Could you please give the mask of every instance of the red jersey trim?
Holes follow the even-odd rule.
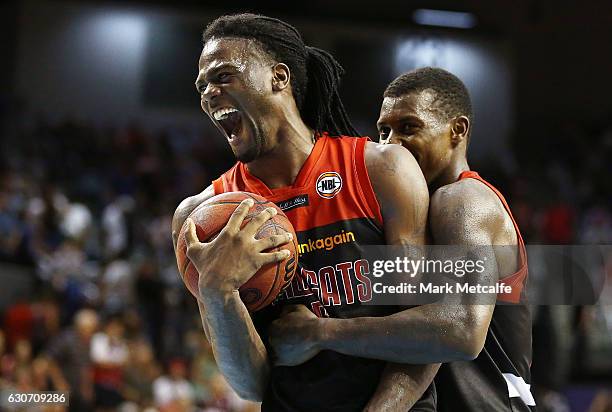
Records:
[[[518,268],[516,272],[498,281],[498,283],[502,282],[507,285],[511,286],[513,292],[505,294],[503,293],[498,294],[498,300],[511,303],[519,303],[524,284],[528,274],[527,255],[525,245],[518,226],[511,212],[510,208],[502,194],[491,184],[485,180],[475,171],[465,171],[460,174],[458,180],[472,178],[481,182],[491,189],[497,196],[502,203],[512,222],[516,233],[519,249],[519,259]]]
[[[370,182],[365,163],[364,149],[368,138],[341,136],[332,138],[326,135],[317,140],[309,156],[296,176],[293,185],[272,189],[268,188],[265,183],[248,172],[247,167],[239,161],[219,178],[212,182],[216,194],[232,191],[245,191],[259,194],[274,202],[281,201],[296,195],[310,195],[312,204],[320,204],[321,209],[301,208],[292,210],[287,213],[297,231],[307,230],[313,226],[322,226],[344,220],[359,218],[369,218],[376,227],[382,231],[383,221],[379,205]],[[345,186],[339,196],[339,201],[330,209],[329,199],[322,201],[316,187],[316,173],[335,171],[345,176]]]
[[[223,175],[215,180],[214,179],[212,185],[213,183],[214,194],[217,195],[221,194],[225,192],[226,192],[224,181],[224,175]]]
[[[358,191],[365,201],[365,205],[370,215],[374,216],[381,229],[383,228],[383,218],[381,213],[380,206],[372,186],[365,161],[365,146],[370,139],[368,138],[363,138],[361,139],[355,139],[354,147],[355,153],[353,166],[358,185]]]
[[[318,139],[315,144],[310,154],[298,173],[292,185],[287,186],[274,189],[270,189],[267,185],[258,178],[250,173],[244,163],[238,162],[235,166],[236,170],[243,178],[242,180],[256,189],[258,193],[265,197],[288,195],[298,191],[303,190],[309,179],[315,166],[319,161],[324,152],[329,139]]]

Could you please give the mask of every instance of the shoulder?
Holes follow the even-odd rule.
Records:
[[[384,145],[371,142],[367,142],[364,149],[364,154],[366,169],[374,185],[381,182],[386,182],[396,180],[400,183],[409,184],[411,188],[417,190],[421,189],[426,190],[426,184],[420,168],[413,155],[406,149],[400,145],[388,144]]]
[[[366,142],[364,150],[364,154],[367,168],[391,164],[393,165],[400,164],[406,166],[418,166],[414,157],[409,151],[400,145],[388,144],[380,144],[373,142]]]
[[[102,332],[98,332],[93,335],[91,339],[91,343],[90,347],[92,351],[96,353],[101,350],[106,346],[107,340],[108,340],[106,335]]]
[[[475,217],[503,217],[501,203],[495,193],[483,184],[474,179],[464,179],[457,182],[441,187],[432,195],[430,206],[432,212],[449,211],[464,211]]]
[[[183,224],[189,215],[198,205],[214,196],[215,195],[213,186],[209,185],[207,188],[198,194],[186,198],[179,204],[174,213],[172,224],[172,233],[173,241],[174,243]]]
[[[441,187],[430,198],[430,225],[434,238],[452,238],[479,231],[493,233],[494,229],[504,222],[504,212],[503,207],[494,192],[478,181],[473,179],[464,179],[457,182]]]
[[[429,196],[426,182],[418,164],[412,154],[406,149],[399,145],[384,145],[368,142],[365,147],[365,164],[371,184],[386,221],[396,215],[408,216],[423,214],[425,220],[428,207]],[[410,212],[419,211],[416,214]]]

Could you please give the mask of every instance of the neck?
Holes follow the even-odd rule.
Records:
[[[470,170],[469,166],[466,159],[465,155],[461,155],[453,158],[450,162],[447,167],[442,170],[439,174],[429,185],[431,193],[435,192],[439,188],[456,182],[459,176],[462,172]]]
[[[272,139],[276,143],[273,149],[246,165],[248,171],[259,179],[272,189],[292,185],[306,160],[314,147],[313,132],[302,120],[297,109],[283,111],[283,116],[279,124],[281,125],[276,131]]]

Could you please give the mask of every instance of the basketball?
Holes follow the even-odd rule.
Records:
[[[272,202],[256,194],[245,192],[229,192],[212,197],[197,207],[188,217],[194,221],[198,238],[201,242],[207,242],[213,239],[224,227],[237,206],[245,199],[251,197],[255,202],[244,220],[242,227],[248,223],[252,218],[268,207],[274,207],[277,213],[260,228],[255,237],[259,239],[273,235],[288,233],[293,234],[293,241],[281,246],[267,250],[265,252],[278,251],[284,249],[290,250],[290,256],[281,262],[264,265],[243,285],[239,289],[241,298],[248,310],[252,312],[257,311],[269,305],[290,282],[295,273],[297,265],[297,237],[292,225],[282,210]],[[198,297],[198,272],[186,254],[186,248],[185,235],[188,225],[184,224],[178,237],[176,254],[180,275],[187,288],[194,296]]]

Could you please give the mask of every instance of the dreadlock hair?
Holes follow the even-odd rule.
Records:
[[[214,37],[235,37],[254,40],[276,61],[286,64],[291,72],[290,84],[297,107],[304,122],[318,134],[326,132],[333,136],[345,135],[357,137],[358,133],[352,125],[340,97],[338,90],[341,77],[344,73],[342,66],[326,51],[305,45],[300,33],[292,26],[278,19],[256,14],[244,13],[221,16],[210,23],[203,32],[203,43]]]
[[[471,100],[467,89],[463,82],[457,77],[448,71],[438,68],[428,67],[424,67],[403,74],[391,82],[386,89],[384,93],[384,97],[400,97],[413,92],[420,92],[427,89],[435,90],[436,96],[444,115],[447,121],[454,117],[465,115],[472,121],[473,119]]]

